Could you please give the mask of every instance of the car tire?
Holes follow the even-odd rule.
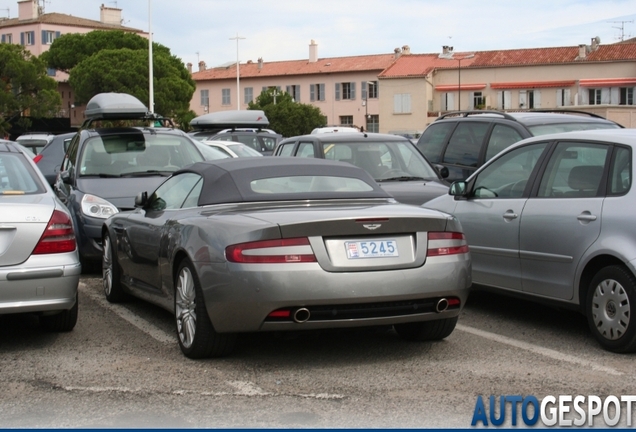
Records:
[[[124,290],[121,281],[121,268],[118,262],[116,248],[111,236],[107,233],[105,233],[103,238],[102,279],[103,288],[106,299],[111,303],[118,303],[126,300],[130,297]]]
[[[179,265],[175,280],[175,302],[174,306],[176,331],[180,348],[185,356],[192,359],[198,359],[212,357],[220,357],[228,355],[234,350],[237,334],[217,333],[214,328],[207,312],[199,279],[193,266],[188,259],[184,259]]]
[[[631,306],[636,306],[636,277],[624,266],[615,265],[602,268],[592,280],[589,287],[586,304],[586,315],[591,332],[604,349],[617,353],[628,353],[636,351],[636,322],[631,313]]]
[[[458,321],[458,317],[449,318],[436,320],[398,324],[394,325],[394,328],[398,335],[404,339],[414,341],[423,341],[440,340],[449,336],[453,331]]]
[[[43,315],[39,317],[40,326],[46,330],[52,332],[69,332],[75,327],[78,317],[78,295],[76,295],[75,305],[71,309],[63,311],[54,315]]]

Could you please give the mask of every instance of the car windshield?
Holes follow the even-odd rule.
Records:
[[[85,142],[79,168],[81,176],[121,176],[154,173],[171,173],[186,165],[205,160],[195,143],[186,137],[176,135],[146,134],[140,132],[123,134],[98,136],[89,139]]]
[[[528,126],[528,128],[534,136],[539,136],[549,134],[574,131],[605,129],[615,129],[620,127],[618,125],[598,122],[574,122],[570,123],[565,123],[543,124]]]
[[[323,142],[323,151],[326,159],[337,160],[350,163],[363,169],[373,176],[376,181],[394,181],[428,179],[439,179],[436,171],[416,149],[410,141],[369,142]]]
[[[22,155],[14,153],[2,153],[0,156],[0,195],[20,195],[38,193],[44,193],[44,188],[38,180],[33,168],[27,162]]]

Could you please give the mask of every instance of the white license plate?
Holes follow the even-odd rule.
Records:
[[[345,247],[348,259],[370,258],[391,257],[398,257],[398,249],[396,240],[374,240],[370,241],[349,241],[345,242]]]

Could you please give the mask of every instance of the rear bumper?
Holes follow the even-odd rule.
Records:
[[[78,261],[77,252],[72,253],[43,256],[33,256],[22,265],[0,268],[0,314],[70,310],[75,304],[78,285],[81,272],[81,266]],[[53,261],[58,263],[52,265]]]
[[[227,269],[224,264],[213,265],[201,263],[197,270],[201,282],[207,310],[217,332],[241,332],[318,329],[389,325],[408,322],[434,320],[458,316],[467,300],[471,283],[470,260],[465,254],[449,257],[429,258],[425,265],[417,268],[368,272],[326,272],[317,263],[297,264],[269,264],[231,265]],[[303,323],[266,319],[271,312],[281,308],[322,307],[334,305],[355,307],[381,303],[394,304],[400,302],[429,299],[434,302],[441,298],[457,297],[460,301],[460,306],[441,312],[426,309],[420,313],[400,313],[389,315],[339,319],[311,319]]]

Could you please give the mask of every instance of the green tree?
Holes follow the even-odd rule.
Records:
[[[136,34],[119,31],[93,31],[86,34],[67,34],[55,39],[49,50],[41,55],[50,67],[69,72],[69,83],[75,94],[75,103],[84,104],[96,94],[104,92],[117,92],[128,93],[147,103],[149,99],[148,40]],[[168,117],[187,118],[190,101],[195,90],[195,84],[182,61],[171,54],[169,48],[153,42],[153,84],[155,105],[153,111]]]
[[[0,47],[0,134],[4,136],[8,131],[11,123],[18,121],[24,115],[35,117],[42,117],[53,116],[60,110],[62,101],[57,89],[57,82],[47,75],[46,66],[43,62],[19,45],[2,43]]]
[[[248,109],[263,110],[270,123],[269,127],[286,137],[302,135],[310,133],[314,128],[326,125],[326,118],[318,108],[312,105],[294,102],[292,96],[287,93],[277,93],[272,88],[264,91],[252,102],[248,103]]]

